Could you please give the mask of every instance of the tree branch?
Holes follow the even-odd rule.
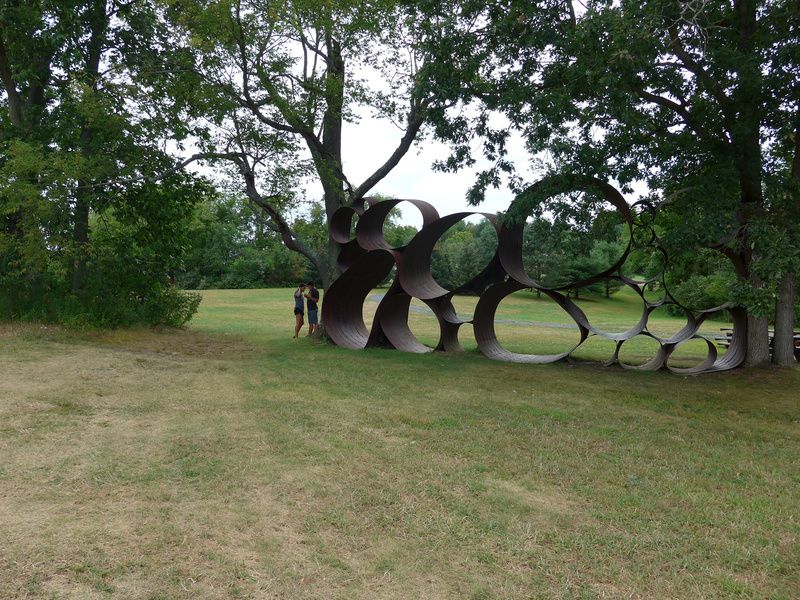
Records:
[[[643,100],[653,103],[676,113],[682,117],[685,124],[700,136],[717,143],[722,142],[726,147],[730,141],[724,137],[717,137],[700,125],[694,118],[689,110],[685,106],[667,98],[640,89],[636,91]]]
[[[359,200],[363,197],[378,183],[392,171],[397,165],[410,148],[414,141],[425,119],[425,108],[419,105],[414,105],[411,109],[408,116],[408,122],[406,130],[397,147],[388,159],[360,185],[352,192],[351,202]]]
[[[245,182],[245,193],[250,201],[259,208],[266,218],[257,212],[256,216],[273,231],[279,234],[283,243],[287,248],[304,256],[322,273],[323,262],[302,240],[298,238],[285,219],[270,202],[281,197],[280,193],[264,197],[258,190],[255,178],[255,173],[247,158],[247,154],[243,150],[239,152],[206,152],[194,154],[177,165],[175,169],[180,169],[197,160],[217,159],[230,161],[236,165]]]
[[[574,31],[577,25],[576,14],[572,1],[573,0],[566,0],[566,2],[568,13],[568,20],[571,27]]]
[[[238,160],[237,164],[245,181],[245,191],[249,199],[267,215],[270,222],[269,227],[280,235],[282,241],[287,248],[304,256],[322,273],[322,260],[312,251],[305,244],[294,232],[288,223],[280,213],[270,202],[281,197],[279,193],[266,197],[262,196],[258,190],[255,181],[255,174],[245,160]]]
[[[248,108],[258,120],[274,129],[290,133],[300,134],[305,138],[308,134],[308,129],[297,119],[290,118],[286,115],[281,102],[276,102],[276,96],[274,86],[265,78],[256,65],[256,69],[271,98],[272,104],[276,106],[286,120],[285,124],[264,115],[250,93],[249,63],[244,33],[244,27],[241,17],[241,3],[237,2],[235,7],[236,41],[239,56],[242,81],[242,92],[244,99],[229,88],[229,93],[233,91],[233,96],[244,108]]]
[[[22,126],[24,118],[22,101],[10,68],[3,38],[4,30],[0,24],[0,80],[2,80],[8,98],[9,106],[9,114],[12,124],[18,127]]]
[[[730,101],[722,88],[719,84],[694,58],[683,46],[677,29],[675,25],[671,25],[668,29],[670,40],[670,46],[685,68],[698,77],[709,92],[715,99],[719,105],[727,122],[732,118],[729,111]]]
[[[324,60],[327,61],[328,59],[327,55],[321,50],[320,50],[318,42],[312,45],[307,38],[302,30],[302,24],[298,22],[296,24],[297,31],[300,38],[301,43],[305,49],[306,48],[310,50]]]
[[[102,188],[112,185],[127,185],[141,182],[156,183],[162,180],[167,176],[177,172],[194,162],[201,160],[220,159],[225,159],[233,161],[245,157],[242,153],[227,152],[229,153],[204,152],[206,153],[197,153],[176,164],[171,168],[161,172],[154,176],[149,176],[145,175],[138,177],[131,177],[101,181],[93,183],[88,183],[81,185],[86,189]]]
[[[245,155],[239,152],[205,152],[194,154],[178,164],[175,168],[168,172],[174,172],[183,168],[194,162],[201,160],[221,159],[234,161],[243,159]]]

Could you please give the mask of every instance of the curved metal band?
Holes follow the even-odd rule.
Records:
[[[533,185],[516,198],[509,209],[510,217],[501,225],[495,216],[487,213],[459,212],[440,218],[432,204],[418,200],[398,199],[378,201],[370,197],[352,206],[339,208],[330,219],[330,236],[339,246],[338,263],[345,271],[326,291],[322,309],[327,333],[336,345],[354,349],[370,346],[384,346],[408,352],[428,352],[434,349],[420,342],[408,326],[411,298],[419,298],[429,307],[438,322],[440,334],[435,350],[460,351],[459,333],[463,325],[471,322],[479,350],[492,360],[538,364],[555,362],[568,357],[592,335],[616,342],[613,354],[605,364],[619,363],[623,369],[654,370],[664,368],[676,374],[695,374],[731,369],[743,364],[746,351],[746,315],[743,309],[724,305],[696,313],[678,303],[664,285],[664,297],[651,303],[645,296],[647,286],[657,280],[637,281],[623,274],[622,268],[633,249],[644,247],[662,253],[665,266],[669,260],[650,225],[658,208],[647,201],[633,205],[647,213],[648,221],[638,224],[632,209],[618,190],[604,181],[588,176],[564,175],[547,178]],[[564,286],[549,288],[534,280],[526,273],[523,263],[524,222],[534,203],[553,195],[572,191],[596,191],[615,208],[628,228],[628,242],[621,256],[608,269]],[[515,353],[503,347],[496,334],[495,317],[500,303],[511,294],[524,289],[538,290],[555,302],[577,326],[578,342],[562,353],[543,355]],[[452,290],[445,289],[433,277],[431,263],[434,247],[446,231],[460,221],[478,214],[489,220],[498,236],[498,247],[490,261],[479,274]],[[583,310],[561,291],[583,287],[610,278],[634,290],[642,303],[642,315],[637,323],[623,332],[606,332],[593,325]],[[405,201],[420,210],[424,226],[405,247],[394,247],[384,238],[383,227],[392,209]],[[707,319],[722,310],[729,310],[733,318],[734,332],[727,352],[720,357],[714,344],[699,334],[700,327]],[[651,332],[648,323],[655,309],[670,304],[683,308],[687,316],[686,324],[671,336],[661,337]],[[626,364],[620,360],[620,351],[624,344],[641,335],[659,343],[656,355],[639,365]],[[669,361],[676,348],[693,339],[705,340],[708,349],[706,357],[697,365],[686,368],[670,366]],[[369,331],[362,317],[363,304],[374,288],[388,277],[395,266],[398,273],[380,301]],[[479,298],[472,319],[457,315],[452,299],[457,294],[477,294]],[[353,221],[357,216],[354,238],[351,233]],[[662,275],[657,282],[664,284]]]

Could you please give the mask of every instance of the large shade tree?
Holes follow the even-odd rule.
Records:
[[[741,281],[731,295],[748,309],[748,365],[768,362],[767,318],[777,299],[775,358],[786,364],[793,362],[791,348],[795,278],[798,268],[798,126],[800,122],[800,5],[789,0],[734,0],[727,2],[655,0],[649,2],[596,0],[586,2],[497,0],[489,2],[415,2],[428,16],[428,50],[436,57],[438,90],[447,99],[460,101],[467,111],[451,112],[437,123],[438,134],[457,143],[455,153],[443,166],[454,169],[471,160],[470,133],[478,133],[485,138],[484,150],[495,164],[479,176],[470,198],[479,202],[486,187],[514,173],[504,151],[509,129],[492,129],[491,111],[501,111],[525,136],[532,153],[546,153],[546,164],[553,170],[586,173],[616,180],[625,186],[642,179],[655,194],[673,199],[668,209],[679,216],[669,234],[674,248],[720,244],[736,267]]]
[[[183,99],[196,116],[192,123],[202,149],[192,158],[229,162],[247,196],[259,209],[268,226],[280,234],[287,247],[304,255],[312,262],[326,287],[338,276],[337,245],[331,240],[322,254],[291,225],[291,214],[303,197],[295,191],[308,174],[322,186],[326,223],[339,207],[359,202],[395,167],[417,139],[433,106],[426,79],[427,67],[418,60],[416,21],[392,0],[322,2],[306,0],[176,0],[170,3],[170,15],[185,51],[176,55],[175,90],[190,90]],[[361,182],[354,181],[345,172],[342,148],[343,125],[367,114],[390,120],[398,126],[397,145],[389,155],[375,158],[375,170]]]
[[[92,217],[110,217],[123,233],[149,258],[130,281],[117,283],[134,286],[140,299],[153,298],[180,254],[180,224],[198,193],[191,178],[181,173],[162,145],[165,138],[182,136],[179,115],[162,100],[159,66],[170,49],[170,36],[156,0],[132,2],[120,0],[1,0],[0,5],[0,171],[0,285],[5,293],[8,314],[18,314],[38,298],[52,306],[56,299],[79,305],[98,301],[87,282],[121,273],[109,256],[99,256],[92,239]],[[120,297],[130,297],[134,289],[119,289]],[[91,272],[104,264],[109,272]]]

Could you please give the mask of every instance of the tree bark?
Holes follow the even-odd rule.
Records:
[[[345,204],[344,181],[336,174],[342,172],[342,130],[345,77],[345,64],[339,42],[328,33],[326,37],[327,65],[325,94],[326,98],[326,109],[323,116],[322,131],[322,144],[324,155],[318,163],[318,171],[323,184],[327,223],[330,223],[334,213]],[[339,245],[331,236],[329,227],[327,272],[319,272],[326,290],[341,274],[338,263]]]
[[[773,363],[785,367],[791,367],[795,366],[794,345],[794,323],[795,319],[794,308],[796,293],[796,280],[794,272],[786,272],[778,283],[775,322],[775,331],[773,343]]]
[[[79,292],[85,282],[89,242],[89,220],[92,192],[87,187],[87,181],[79,181],[76,192],[76,204],[74,217],[73,241],[75,254],[73,262],[72,287],[73,293]],[[97,91],[99,79],[99,68],[102,55],[108,21],[106,0],[96,0],[92,6],[91,31],[86,53],[84,74],[87,82],[93,93]],[[87,158],[91,157],[95,152],[93,145],[94,139],[94,130],[90,123],[83,123],[79,140],[80,152]]]
[[[755,289],[763,288],[764,282],[751,270],[756,259],[752,252],[747,227],[754,217],[762,214],[764,210],[762,188],[763,159],[760,138],[760,129],[762,114],[761,100],[763,96],[762,76],[756,59],[755,39],[757,28],[757,3],[752,0],[735,0],[738,39],[737,44],[741,58],[736,65],[738,80],[732,95],[732,111],[726,111],[726,117],[731,123],[729,129],[733,144],[732,148],[741,190],[739,218],[745,232],[744,247],[744,262],[750,285]],[[768,318],[748,314],[747,349],[745,367],[756,367],[768,364],[770,360]]]
[[[79,292],[82,288],[85,280],[87,259],[89,226],[90,200],[82,183],[78,188],[76,204],[74,216],[74,227],[73,231],[74,253],[73,263],[72,282],[71,288],[73,293]]]
[[[795,363],[794,345],[795,307],[797,290],[796,273],[792,271],[791,265],[778,284],[776,302],[775,331],[773,343],[773,362],[783,367],[792,367]],[[800,115],[797,116],[798,123],[794,131],[794,155],[790,173],[789,184],[790,188],[787,195],[787,212],[783,217],[786,223],[797,223],[800,216],[800,196],[797,191],[800,187]]]
[[[748,310],[747,321],[747,347],[746,356],[744,364],[745,367],[761,367],[769,364],[770,358],[768,318],[755,316]],[[754,289],[758,289],[763,288],[764,282],[754,273],[750,272],[748,279],[750,286]],[[753,260],[752,255],[745,258],[748,269]]]
[[[9,119],[14,126],[21,127],[24,121],[23,103],[16,85],[7,55],[3,38],[4,33],[2,25],[0,23],[0,79],[6,92],[8,104]]]
[[[769,364],[770,355],[769,348],[768,319],[765,317],[757,317],[748,313],[747,320],[747,350],[744,367],[761,367]]]

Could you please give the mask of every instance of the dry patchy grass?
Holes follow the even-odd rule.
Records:
[[[655,598],[795,598],[800,587],[800,417],[798,373],[773,370],[689,378],[571,365],[537,366],[494,363],[474,354],[417,356],[387,351],[352,352],[291,338],[288,291],[206,292],[201,313],[188,331],[126,331],[77,334],[59,329],[3,325],[0,337],[0,598]]]

